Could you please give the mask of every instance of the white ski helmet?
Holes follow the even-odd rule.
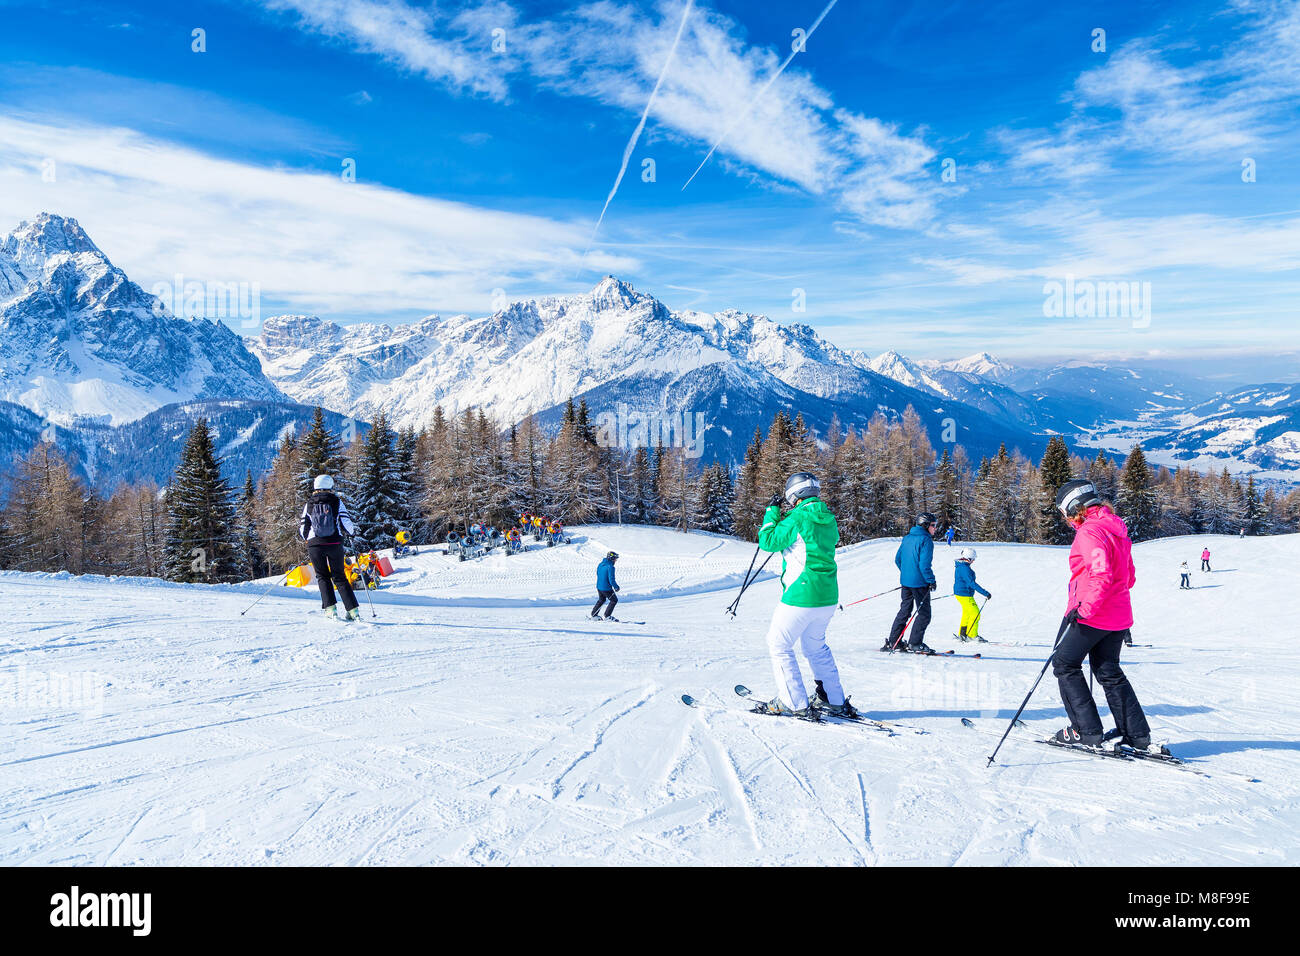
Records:
[[[327,474],[318,475],[314,480],[313,485],[314,490],[329,490],[333,488],[334,482],[331,476]]]
[[[977,553],[975,549],[967,547],[963,547],[959,553],[959,560],[962,560],[972,562],[976,559]]]
[[[790,476],[786,483],[783,496],[787,504],[792,507],[806,498],[819,496],[820,490],[820,483],[813,473],[805,472],[799,472]]]

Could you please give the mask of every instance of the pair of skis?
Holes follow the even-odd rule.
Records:
[[[815,723],[847,723],[860,724],[893,736],[903,732],[923,734],[928,732],[916,728],[891,722],[872,719],[862,715],[851,717],[824,712],[814,707],[810,707],[806,715],[787,713],[775,713],[768,709],[766,704],[760,701],[747,710],[751,713],[767,716],[785,717]],[[708,706],[689,694],[683,694],[680,699],[687,706],[698,709]],[[736,685],[733,690],[737,696],[747,700],[754,700],[752,691],[744,685]]]
[[[1141,751],[1123,744],[1109,747],[1064,743],[1052,738],[1045,739],[1034,737],[1031,742],[1060,749],[1106,759],[1125,761],[1145,761],[1164,764],[1203,777],[1209,777],[1210,774],[1189,765],[1179,758],[1167,752]],[[971,719],[963,717],[961,721],[964,727],[992,736],[1000,736],[994,733],[982,730]],[[1016,720],[1016,728],[1028,731],[1027,725],[1022,721]]]

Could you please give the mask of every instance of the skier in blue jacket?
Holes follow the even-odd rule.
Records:
[[[962,548],[955,565],[953,593],[962,610],[958,638],[962,640],[987,643],[985,639],[979,636],[978,630],[981,611],[974,599],[974,594],[978,592],[987,599],[991,598],[991,593],[977,583],[973,565],[977,555],[974,548]]]
[[[606,620],[618,620],[611,615],[618,600],[616,593],[619,589],[615,576],[615,563],[619,556],[616,552],[610,550],[597,567],[597,580],[598,600],[591,612],[591,618],[595,620],[599,619],[599,611],[608,601],[604,616]]]
[[[914,526],[902,540],[894,560],[900,571],[901,607],[891,627],[889,636],[880,650],[888,652],[898,644],[898,651],[925,654],[936,653],[922,641],[931,618],[931,593],[936,589],[937,581],[932,566],[934,542],[932,536],[937,529],[938,519],[934,514],[926,512],[917,517]],[[915,608],[915,623],[908,643],[900,643],[901,635]]]

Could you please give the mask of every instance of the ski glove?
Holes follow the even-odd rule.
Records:
[[[1079,607],[1077,606],[1068,611],[1065,617],[1066,622],[1071,625],[1076,624],[1079,620]]]
[[[932,593],[937,590],[937,583],[932,583],[928,585],[928,590]]]
[[[769,507],[779,507],[782,501],[783,496],[780,493],[772,495],[769,501]]]

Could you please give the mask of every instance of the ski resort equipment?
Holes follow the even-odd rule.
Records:
[[[314,480],[313,485],[313,490],[331,490],[334,486],[334,482],[331,476],[327,474],[318,475]]]
[[[1002,744],[1015,726],[1054,657],[1058,646],[1067,629],[1074,623],[1068,615],[1063,619],[1051,651],[1044,663],[1040,673],[1018,709],[988,760],[986,767],[991,766]]]
[[[294,568],[287,572],[284,579],[288,586],[300,588],[305,587],[314,582],[314,568],[308,563]]]
[[[265,597],[274,589],[278,586],[284,583],[288,575],[286,575],[267,588],[249,607],[240,612],[240,616],[243,616]]]
[[[816,476],[809,472],[799,472],[790,476],[785,485],[783,496],[786,503],[791,507],[806,498],[819,496],[820,484]]]
[[[840,605],[840,609],[845,609],[853,606],[857,604],[866,602],[875,598],[901,590],[902,584],[883,592],[880,592],[858,600],[854,601],[847,605]]]
[[[938,523],[938,517],[934,514],[929,512],[925,512],[918,515],[915,521],[915,525],[920,527],[927,528]]]
[[[963,547],[959,553],[959,560],[962,560],[972,562],[976,560],[977,554],[975,549],[968,547]]]

